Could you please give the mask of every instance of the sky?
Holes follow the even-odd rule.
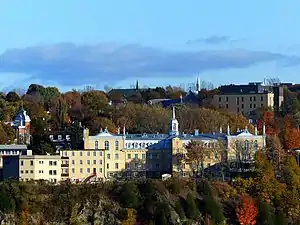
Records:
[[[84,0],[53,0],[49,1],[31,0],[24,1],[16,0],[0,0],[0,89],[7,90],[17,88],[26,89],[32,82],[48,86],[55,85],[63,91],[80,88],[88,85],[101,89],[105,86],[125,88],[135,84],[138,79],[141,86],[158,86],[186,84],[196,81],[197,76],[203,81],[211,82],[215,85],[235,83],[236,84],[261,81],[265,78],[278,78],[284,82],[300,83],[299,69],[300,59],[300,32],[296,23],[300,20],[300,0],[254,0],[250,1],[230,0],[190,0],[186,1],[178,0]]]

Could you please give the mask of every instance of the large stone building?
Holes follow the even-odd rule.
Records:
[[[62,150],[60,154],[63,157],[65,169],[65,175],[68,179],[81,181],[88,177],[93,176],[102,179],[109,179],[116,176],[135,177],[159,177],[163,174],[167,173],[171,174],[180,172],[183,176],[187,175],[192,171],[188,164],[185,165],[184,160],[178,161],[175,156],[179,153],[184,155],[187,152],[185,148],[188,143],[193,140],[201,142],[207,149],[211,149],[212,153],[206,156],[203,163],[204,168],[210,167],[222,160],[229,160],[234,161],[240,158],[243,160],[253,160],[253,155],[259,148],[263,148],[265,144],[265,133],[259,135],[255,128],[255,134],[251,134],[246,128],[234,134],[231,134],[229,125],[225,134],[221,131],[213,134],[200,134],[197,130],[192,134],[184,134],[179,132],[179,124],[175,116],[175,110],[173,107],[173,115],[170,124],[170,129],[168,134],[127,134],[125,127],[116,134],[110,133],[107,129],[94,136],[89,136],[89,129],[84,129],[84,150]],[[220,142],[224,145],[224,151],[216,153],[223,156],[221,158],[214,156]]]
[[[283,85],[273,86],[275,87],[266,86],[261,83],[250,83],[247,85],[225,85],[219,87],[219,93],[214,96],[212,103],[216,108],[223,108],[231,112],[240,113],[246,117],[250,119],[257,119],[256,114],[256,110],[262,107],[269,107],[275,110],[279,109],[284,99],[283,92]]]

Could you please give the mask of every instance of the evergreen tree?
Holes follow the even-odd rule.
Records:
[[[138,189],[135,183],[131,182],[125,182],[127,183],[123,184],[122,189],[121,187],[120,200],[122,205],[127,208],[136,208],[136,207],[138,203],[139,198],[138,197],[139,194]]]
[[[275,216],[275,220],[274,225],[288,225],[288,222],[286,216],[281,209],[277,209],[279,210],[276,210]]]
[[[263,201],[260,201],[259,205],[259,209],[257,217],[257,224],[260,225],[274,225],[274,219],[275,221],[274,214],[274,210],[270,205]]]
[[[185,217],[185,214],[180,201],[177,201],[175,204],[175,210],[179,216],[181,220],[182,219]]]
[[[194,199],[194,198],[190,193],[187,195],[186,204],[186,214],[189,219],[195,219],[197,215],[197,209]]]

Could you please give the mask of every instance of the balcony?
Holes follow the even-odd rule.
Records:
[[[62,162],[61,167],[69,167],[69,163],[63,163]]]

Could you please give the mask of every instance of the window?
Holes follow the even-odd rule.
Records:
[[[83,168],[80,168],[80,173],[83,173]]]
[[[53,175],[57,175],[57,171],[55,170],[53,170]]]
[[[254,95],[253,100],[256,101],[256,97]]]
[[[88,150],[87,155],[88,156],[90,156],[90,152]]]
[[[226,102],[228,102],[228,97],[226,97]]]
[[[83,156],[83,154],[81,150],[80,152],[80,156]]]
[[[241,101],[243,102],[244,101],[244,97],[241,97]]]
[[[240,100],[238,96],[237,99],[237,105],[239,105]]]
[[[131,154],[128,154],[127,158],[130,159],[131,159]]]
[[[146,154],[142,154],[142,159],[145,160],[146,158]]]
[[[28,170],[26,170],[25,173],[28,174]]]
[[[49,170],[49,175],[52,175],[52,170]]]
[[[49,161],[49,166],[52,166],[53,165],[52,161]]]
[[[160,164],[156,164],[156,165],[157,170],[160,166]]]
[[[75,152],[72,152],[72,156],[75,156]]]
[[[74,165],[75,164],[75,160],[72,160],[72,164]]]
[[[93,164],[96,164],[96,160],[93,160]]]
[[[151,160],[153,156],[152,153],[149,153],[149,157]]]
[[[95,141],[95,149],[98,149],[98,141]]]
[[[119,159],[119,156],[117,152],[115,155],[115,158],[116,160]]]
[[[102,160],[101,161],[100,159],[99,164],[102,165]]]
[[[56,160],[55,162],[54,160],[53,165],[56,166],[57,164]]]
[[[226,104],[226,108],[228,109],[228,104]]]
[[[135,154],[135,159],[138,159],[138,154]]]
[[[265,100],[264,99],[262,95],[261,97],[261,101]]]
[[[87,168],[87,173],[90,173],[90,168]]]
[[[31,159],[30,164],[32,167],[33,165],[33,161]]]
[[[109,169],[109,163],[107,163],[107,169]]]
[[[158,152],[156,155],[157,160],[158,159],[160,158],[160,154]]]
[[[252,108],[252,104],[250,104],[250,108]]]
[[[115,150],[118,151],[119,149],[119,141],[115,141]]]
[[[241,108],[244,108],[244,104],[241,104]]]
[[[115,169],[118,169],[119,168],[118,163],[115,163]]]
[[[83,164],[83,162],[84,161],[80,160],[80,164]]]
[[[102,173],[102,168],[101,169],[100,167],[99,172]]]
[[[93,154],[93,156],[96,156],[96,151],[94,151]]]
[[[72,168],[72,173],[75,173],[75,168]]]
[[[110,154],[107,154],[107,159],[110,159]]]
[[[219,102],[223,101],[222,100],[221,96],[220,98],[219,96]]]
[[[87,164],[90,165],[90,160],[87,160]]]
[[[99,156],[102,156],[102,151],[100,151],[99,154]]]
[[[250,97],[250,101],[252,101],[252,97]]]
[[[31,170],[30,173],[33,174],[33,170]]]
[[[262,103],[261,106],[262,107],[265,105]]]
[[[22,162],[21,160],[21,166],[25,165],[24,164],[23,160]]]
[[[21,170],[21,174],[23,174],[23,170]]]
[[[104,148],[105,150],[109,150],[109,141],[105,141],[104,144]]]
[[[253,108],[256,108],[256,104],[253,104]]]
[[[239,108],[237,108],[237,112],[239,112]]]

